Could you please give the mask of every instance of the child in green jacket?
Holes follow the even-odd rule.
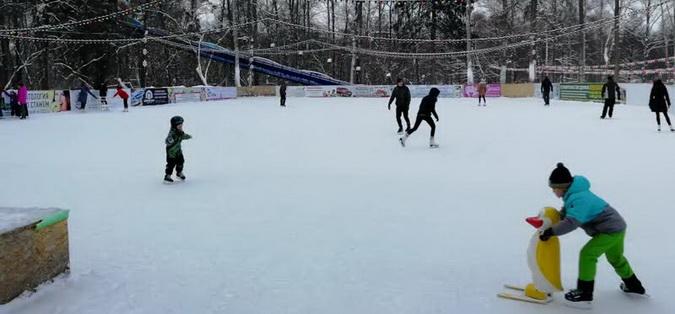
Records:
[[[167,163],[165,173],[164,182],[169,183],[174,182],[171,176],[175,166],[177,177],[183,180],[187,179],[183,173],[184,162],[185,162],[181,147],[181,141],[191,139],[191,136],[182,131],[184,119],[179,116],[175,116],[170,119],[171,129],[165,141],[166,147]]]
[[[562,163],[558,163],[556,168],[552,172],[549,179],[549,185],[557,197],[563,198],[564,204],[561,213],[561,221],[557,224],[546,230],[540,236],[541,241],[546,241],[552,236],[560,236],[568,233],[580,227],[592,238],[581,250],[579,258],[579,271],[577,287],[565,294],[565,299],[575,304],[590,305],[593,298],[594,281],[598,258],[604,254],[611,265],[624,282],[619,286],[623,292],[643,295],[646,291],[634,273],[623,253],[626,223],[619,213],[605,201],[590,191],[590,183],[584,176],[576,176],[572,177],[569,171]]]

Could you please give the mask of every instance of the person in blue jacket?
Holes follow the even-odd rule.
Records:
[[[570,172],[562,163],[558,163],[549,178],[549,185],[557,197],[562,198],[564,203],[561,213],[561,221],[544,231],[540,236],[540,240],[546,241],[552,236],[559,236],[564,235],[580,227],[592,238],[585,244],[580,253],[579,260],[579,271],[577,283],[577,288],[572,290],[565,294],[565,299],[569,302],[580,304],[590,304],[593,299],[594,281],[596,273],[598,258],[603,255],[623,281],[619,288],[624,292],[641,295],[645,294],[645,290],[640,281],[636,276],[624,254],[624,241],[627,225],[619,212],[601,198],[590,191],[590,181],[582,176],[572,176]]]
[[[91,91],[87,84],[83,82],[80,88],[80,91],[78,95],[79,110],[85,110],[85,109],[87,102],[88,95],[90,95],[95,98],[97,98]]]

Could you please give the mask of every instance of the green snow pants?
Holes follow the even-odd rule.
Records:
[[[585,244],[580,253],[579,262],[579,280],[590,281],[595,279],[598,258],[604,254],[609,262],[613,267],[615,271],[622,279],[632,276],[633,272],[626,258],[623,256],[624,246],[625,231],[617,233],[605,234],[598,234],[594,236]]]

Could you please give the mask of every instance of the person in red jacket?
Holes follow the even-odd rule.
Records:
[[[124,112],[128,112],[128,102],[129,94],[126,92],[124,90],[122,86],[118,85],[117,88],[116,92],[113,97],[118,96],[123,100],[124,104]]]

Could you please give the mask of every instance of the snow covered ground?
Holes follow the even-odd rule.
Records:
[[[443,99],[439,101],[438,149],[429,149],[426,123],[401,147],[396,139],[393,111],[386,111],[386,99],[323,99],[289,98],[287,109],[280,109],[276,98],[247,98],[230,101],[133,108],[131,112],[32,115],[27,121],[0,119],[0,198],[3,206],[70,208],[71,274],[0,307],[0,313],[434,313],[568,313],[575,311],[556,302],[545,306],[496,298],[503,283],[526,283],[529,279],[525,253],[533,229],[523,218],[536,214],[543,205],[561,206],[547,186],[548,175],[558,161],[564,161],[574,174],[584,174],[592,181],[592,189],[618,209],[629,223],[625,253],[653,298],[632,299],[618,291],[619,279],[604,259],[599,262],[594,308],[590,313],[672,313],[675,309],[675,251],[673,174],[675,170],[675,133],[659,132],[647,107],[617,106],[614,120],[600,120],[600,104],[553,101],[548,109],[537,99],[489,99],[488,108],[476,107],[474,99]],[[164,143],[171,116],[179,114],[186,118],[185,130],[195,138],[184,143],[187,183],[163,185]],[[588,237],[580,230],[561,239],[564,286],[569,289],[576,283],[577,253]],[[413,117],[419,105],[417,98],[411,109]]]

